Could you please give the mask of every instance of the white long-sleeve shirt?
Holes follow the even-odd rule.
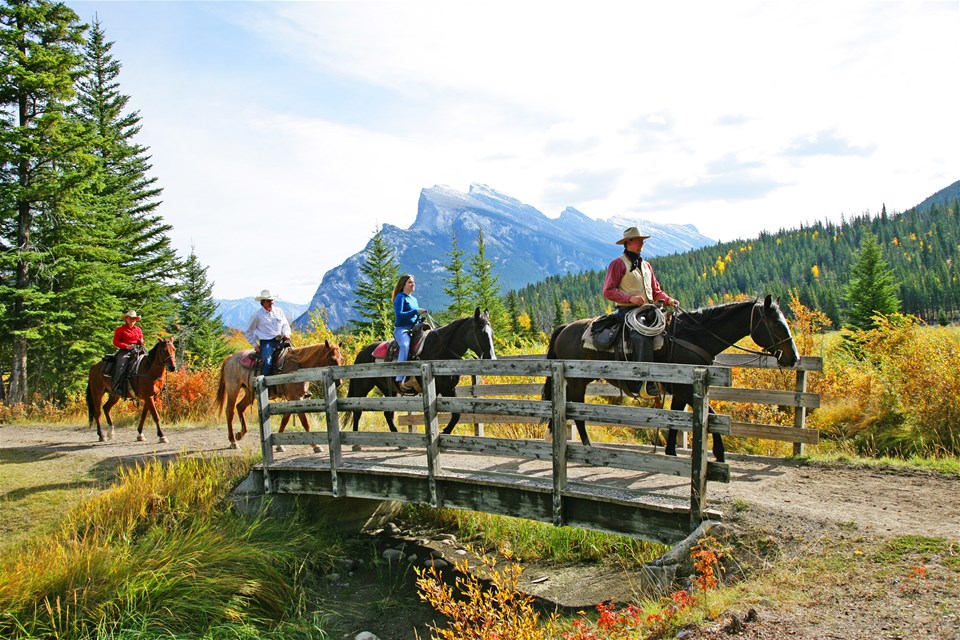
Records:
[[[279,307],[275,306],[268,312],[262,305],[254,314],[245,332],[245,336],[250,344],[256,348],[261,340],[268,340],[279,336],[289,338],[291,334],[291,328],[283,312]]]

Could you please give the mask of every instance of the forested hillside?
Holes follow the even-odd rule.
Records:
[[[960,181],[904,213],[888,215],[885,208],[877,215],[864,214],[838,223],[821,222],[775,233],[764,233],[752,240],[739,240],[653,260],[662,287],[688,308],[716,304],[741,294],[754,295],[769,293],[781,296],[794,289],[804,304],[827,313],[836,326],[840,324],[844,313],[843,291],[864,233],[872,230],[881,245],[884,258],[900,284],[899,293],[903,311],[931,322],[945,316],[954,322],[960,319]],[[565,320],[601,313],[611,307],[600,294],[606,265],[597,265],[595,269],[572,275],[554,277],[515,291],[519,305],[541,329],[548,330],[563,312]],[[616,256],[616,247],[611,245],[610,259]]]

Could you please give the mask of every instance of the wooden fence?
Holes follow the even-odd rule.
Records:
[[[729,466],[707,460],[707,435],[732,433],[729,417],[707,413],[714,388],[730,387],[732,376],[729,367],[534,359],[434,361],[360,365],[309,369],[257,380],[265,490],[269,492],[316,494],[398,500],[480,511],[625,534],[667,543],[681,541],[706,518],[721,517],[705,507],[707,480],[729,482]],[[650,408],[565,401],[566,378],[615,379],[645,379],[694,386],[694,411],[686,413]],[[624,445],[586,447],[567,440],[567,422],[582,418],[589,423],[641,428],[677,429],[692,436],[690,457],[666,457]],[[453,412],[503,421],[536,420],[552,426],[552,441],[439,434],[440,416]],[[496,385],[472,385],[469,392],[452,398],[437,397],[435,377],[452,376],[540,378],[552,384],[552,401],[490,396],[511,394]],[[421,375],[423,390],[421,397],[337,398],[336,380],[398,375]],[[354,432],[341,429],[340,414],[356,410],[417,413],[424,433]],[[278,434],[271,430],[271,417],[300,412],[324,414],[327,426],[326,432]],[[325,397],[293,402],[271,402],[265,385],[319,380]],[[273,447],[286,444],[327,444],[326,453],[274,460]],[[352,446],[402,448],[399,454],[353,452]],[[478,457],[495,461],[488,468],[474,464]],[[649,486],[652,481],[669,478],[668,486]]]

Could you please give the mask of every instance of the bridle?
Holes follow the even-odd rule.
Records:
[[[791,339],[789,335],[783,339],[777,340],[770,325],[771,322],[766,313],[761,313],[758,321],[754,324],[754,319],[758,307],[761,307],[758,301],[751,309],[750,328],[750,336],[756,344],[761,344],[755,336],[755,331],[762,326],[766,331],[767,335],[770,339],[771,345],[763,348],[764,352],[771,355],[779,361],[783,354],[783,350],[778,348],[785,343],[789,343]]]

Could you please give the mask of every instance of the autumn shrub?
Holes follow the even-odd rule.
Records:
[[[162,420],[169,422],[216,422],[217,418],[216,402],[215,401],[220,372],[219,368],[213,369],[192,369],[184,367],[167,374],[165,387],[158,402]]]

